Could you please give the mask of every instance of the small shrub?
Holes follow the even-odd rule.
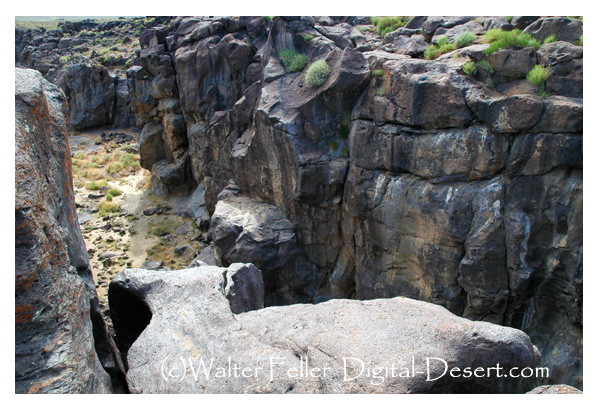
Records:
[[[406,25],[411,18],[408,16],[388,16],[386,17],[374,16],[370,18],[372,23],[375,26],[377,33],[383,37],[390,32],[394,31],[398,28]]]
[[[549,75],[548,71],[544,67],[540,65],[536,65],[532,70],[530,70],[526,77],[529,82],[534,85],[541,89],[545,83]]]
[[[312,40],[316,36],[309,34],[307,34],[302,36],[305,41],[307,41],[307,42]]]
[[[334,140],[330,142],[329,145],[330,150],[334,151],[338,149],[339,145],[337,141],[335,140]]]
[[[483,41],[490,43],[489,47],[484,51],[488,56],[501,49],[513,47],[532,47],[536,49],[540,48],[540,43],[529,34],[527,33],[522,33],[520,30],[516,29],[509,31],[503,31],[499,29],[492,29],[483,34]]]
[[[373,76],[378,77],[382,77],[383,75],[383,70],[381,69],[377,69],[373,71]]]
[[[342,119],[341,124],[344,126],[349,126],[350,121],[351,117],[351,111],[349,110],[345,110],[342,115]]]
[[[67,56],[62,56],[59,58],[59,62],[61,63],[65,63],[69,61],[69,57]]]
[[[118,189],[114,188],[112,188],[108,190],[108,194],[112,195],[114,198],[114,196],[118,196],[122,195],[122,191]]]
[[[489,73],[489,74],[493,74],[494,73],[494,69],[491,63],[487,60],[481,60],[476,63],[479,68]]]
[[[477,66],[473,61],[469,60],[469,61],[465,63],[462,65],[462,69],[468,76],[472,76],[476,74],[477,68]]]
[[[107,201],[111,202],[113,198],[113,197],[109,192],[106,196],[106,201]]]
[[[349,150],[348,148],[344,148],[341,153],[341,156],[347,158],[349,155]]]
[[[491,78],[492,77],[488,77],[485,81],[485,85],[490,88],[494,88],[494,84]]]
[[[434,42],[440,47],[444,45],[447,44],[448,44],[449,40],[448,36],[443,36],[439,38]]]
[[[291,49],[284,49],[279,51],[279,58],[284,66],[287,72],[290,73],[294,72],[301,71],[305,68],[309,60],[308,56]]]
[[[580,16],[579,19],[580,22],[583,23],[583,16]]]
[[[432,45],[428,46],[424,53],[424,57],[429,60],[433,60],[437,58],[440,54],[439,48],[435,45]]]
[[[325,60],[318,60],[309,66],[306,73],[306,84],[311,87],[317,87],[321,85],[326,81],[330,74],[330,68]]]
[[[555,35],[549,35],[543,42],[543,44],[548,44],[556,41],[557,39]]]
[[[118,206],[112,202],[106,201],[102,201],[104,202],[99,203],[98,208],[99,206],[99,216],[104,216],[108,213],[114,212],[118,211]]]
[[[513,18],[513,16],[506,16],[505,18],[509,24],[510,22],[511,24],[511,22]]]
[[[443,54],[453,51],[456,49],[455,45],[451,43],[447,43],[442,45],[441,45],[439,49],[440,53]]]
[[[573,44],[583,47],[583,35],[581,35],[579,39],[580,40],[575,41],[575,43]]]
[[[475,34],[469,31],[467,31],[460,34],[455,38],[454,43],[456,47],[456,48],[460,48],[469,46],[475,42],[476,38]]]
[[[99,190],[107,185],[107,181],[105,180],[99,180],[95,181],[95,180],[86,184],[86,188],[90,190]]]
[[[263,17],[266,21],[266,22],[270,23],[273,20],[274,16],[263,16]]]

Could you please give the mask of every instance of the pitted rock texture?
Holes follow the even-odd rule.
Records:
[[[276,17],[270,22],[260,17],[177,17],[169,30],[143,35],[157,40],[143,44],[138,64],[127,75],[139,126],[145,130],[141,159],[155,168],[156,193],[182,193],[204,183],[206,211],[214,216],[220,193],[233,183],[238,195],[276,207],[291,225],[299,248],[316,270],[308,291],[290,293],[265,270],[266,294],[282,293],[298,302],[319,302],[334,298],[371,298],[405,296],[441,304],[457,315],[525,329],[542,351],[544,363],[554,369],[546,383],[567,383],[582,387],[582,109],[583,48],[571,43],[581,27],[578,20],[515,16],[511,25],[504,19],[457,17],[415,17],[406,27],[386,35],[386,44],[362,40],[352,27],[365,22],[357,18]],[[526,29],[541,38],[549,28],[560,28],[559,41],[538,48],[504,49],[487,57],[481,41],[429,61],[415,50],[444,35],[453,37],[467,29],[479,34],[492,27]],[[278,56],[287,47],[306,54],[310,64],[324,58],[332,72],[320,87],[307,87],[303,72],[286,73]],[[527,70],[539,63],[550,72],[541,97],[538,88],[525,80]],[[186,135],[167,125],[171,114],[182,117]],[[248,246],[236,248],[236,261],[255,260]],[[467,76],[461,67],[468,59],[480,64],[475,76]],[[163,79],[175,76],[178,95],[172,82]],[[404,38],[415,40],[408,48]]]
[[[85,247],[78,223],[72,184],[71,163],[66,126],[66,100],[59,88],[45,80],[39,72],[27,69],[15,69],[16,134],[15,139],[15,383],[15,393],[112,393],[110,377],[103,368],[100,359],[105,365],[115,367],[109,345],[109,336],[102,318]]]
[[[443,361],[429,359],[430,381],[427,381],[426,358],[436,357],[447,361],[449,367],[467,368],[500,366],[505,369],[536,366],[538,354],[527,335],[518,330],[483,322],[473,322],[456,316],[439,306],[400,297],[367,301],[336,300],[314,305],[297,305],[267,308],[235,314],[227,297],[229,270],[254,269],[251,265],[233,264],[229,269],[208,266],[178,271],[164,272],[129,269],[120,273],[111,283],[111,310],[117,318],[120,314],[145,325],[128,349],[127,358],[128,365],[127,382],[132,393],[332,393],[522,392],[529,391],[536,382],[530,378],[491,377],[463,379],[444,376],[432,381],[444,371]],[[396,372],[383,380],[360,375],[360,360],[370,368],[395,366]],[[400,368],[411,369],[413,356],[416,371],[424,373],[399,377]],[[309,376],[299,376],[299,368],[322,370]],[[141,307],[142,313],[129,309],[133,302]],[[119,328],[115,322],[118,337],[130,327]],[[238,376],[227,371],[238,365]],[[249,369],[245,377],[240,374],[245,367]]]

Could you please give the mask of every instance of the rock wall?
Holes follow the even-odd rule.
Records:
[[[218,196],[229,185],[237,195],[277,207],[293,227],[296,242],[308,261],[269,274],[278,285],[266,282],[273,303],[320,302],[332,298],[366,299],[405,296],[439,304],[462,317],[502,324],[525,330],[543,353],[543,364],[552,368],[550,381],[582,385],[582,48],[570,43],[582,29],[581,21],[565,18],[514,18],[511,26],[504,18],[418,17],[377,43],[361,34],[354,26],[364,23],[360,18],[275,18],[271,23],[261,18],[190,18],[175,18],[171,30],[145,32],[139,64],[128,71],[129,88],[139,127],[145,131],[140,145],[144,167],[152,170],[157,194],[185,194],[204,182],[206,207],[211,215],[219,209]],[[484,43],[461,48],[430,61],[421,58],[426,44],[446,34],[451,40],[466,29],[478,34],[493,26],[509,29],[520,25],[542,42],[547,31],[555,31],[559,40],[539,47],[500,50],[486,58]],[[306,54],[311,63],[324,58],[332,72],[320,87],[308,87],[304,72],[286,73],[277,54],[286,47]],[[545,99],[525,79],[528,70],[538,63],[548,68]],[[468,77],[461,66],[468,60],[490,64],[491,68]],[[226,264],[231,241],[215,247],[217,259]],[[234,227],[228,234],[248,235],[256,226],[223,225]],[[240,210],[259,217],[260,211],[250,204]],[[245,260],[236,250],[236,262]]]
[[[15,393],[112,393],[111,380],[103,365],[116,377],[119,361],[112,355],[116,350],[102,317],[85,246],[79,228],[72,185],[71,162],[66,125],[66,98],[59,88],[45,80],[39,72],[27,69],[15,69],[15,104],[16,108],[15,137],[15,369]]]

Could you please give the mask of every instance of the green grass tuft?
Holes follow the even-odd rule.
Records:
[[[476,74],[477,68],[476,64],[472,61],[470,60],[468,61],[462,65],[462,69],[468,76],[472,76]]]
[[[466,47],[471,45],[472,44],[473,44],[476,39],[476,38],[475,34],[469,31],[467,31],[460,34],[456,37],[454,41],[454,45],[458,48]]]
[[[529,82],[534,85],[541,89],[545,83],[549,75],[548,71],[541,65],[537,65],[531,70],[530,70],[526,77]]]
[[[382,77],[383,75],[383,70],[381,69],[377,69],[373,71],[373,76],[378,77]]]
[[[383,37],[390,32],[394,31],[399,28],[404,26],[407,24],[411,17],[407,16],[386,16],[388,17],[373,16],[371,18],[371,22],[375,27],[377,33]]]
[[[532,47],[536,49],[540,48],[540,43],[529,34],[527,33],[522,33],[520,30],[516,29],[509,31],[504,31],[496,28],[488,31],[482,36],[484,42],[491,43],[485,52],[488,55],[494,54],[493,53],[505,48],[518,47]]]
[[[331,71],[328,63],[324,60],[318,60],[309,66],[306,73],[306,84],[310,87],[317,87],[321,85],[326,81],[329,76]]]
[[[549,35],[543,42],[543,44],[548,44],[556,41],[557,39],[555,35]]]
[[[305,68],[309,60],[308,56],[304,54],[291,49],[284,49],[279,51],[279,58],[284,66],[287,72],[289,73],[301,71]]]

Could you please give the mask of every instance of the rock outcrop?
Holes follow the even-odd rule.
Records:
[[[112,393],[111,379],[102,366],[118,372],[106,326],[102,318],[86,250],[78,223],[73,191],[70,154],[66,126],[66,98],[59,88],[45,80],[39,72],[27,69],[15,69],[16,134],[15,139],[15,380],[15,393]]]
[[[147,136],[140,147],[153,170],[158,194],[187,192],[204,183],[206,209],[212,216],[219,207],[219,194],[233,182],[240,196],[272,206],[291,224],[298,248],[316,270],[308,275],[314,281],[288,292],[289,281],[278,280],[286,275],[265,273],[267,294],[284,294],[298,302],[319,302],[334,298],[372,298],[405,296],[439,304],[458,315],[524,329],[541,348],[544,363],[553,369],[548,382],[581,385],[582,279],[582,47],[571,43],[581,27],[578,20],[522,17],[509,24],[506,19],[459,17],[417,17],[382,43],[367,41],[354,31],[353,19],[320,19],[308,17],[276,17],[270,22],[257,17],[176,18],[170,30],[144,34],[156,40],[143,44],[139,64],[128,71],[129,86],[138,121]],[[508,29],[525,24],[532,36],[543,37],[553,26],[559,29],[558,41],[535,48],[503,49],[486,57],[485,44],[476,44],[450,52],[432,61],[421,58],[422,43],[468,31],[479,34],[492,27]],[[332,72],[321,86],[308,87],[305,71],[287,73],[278,56],[283,48],[305,53],[310,63],[325,59]],[[251,248],[235,241],[215,247],[216,257],[226,266],[226,252],[235,253],[235,261],[256,261]],[[525,80],[528,70],[539,63],[549,70],[542,99],[537,88]],[[181,117],[186,133],[165,125],[173,115]],[[461,66],[470,59],[480,67],[474,76],[466,75]],[[246,231],[239,225],[225,236]],[[289,255],[283,251],[279,265],[285,264]],[[408,47],[407,38],[417,41]],[[266,296],[269,304],[278,299]]]
[[[335,300],[315,305],[296,305],[250,310],[255,307],[238,308],[237,301],[249,293],[239,288],[234,296],[230,292],[231,277],[237,283],[245,279],[251,286],[244,288],[251,291],[257,287],[255,272],[259,272],[252,265],[232,264],[229,268],[203,267],[178,271],[164,272],[129,269],[120,273],[110,284],[110,304],[119,341],[127,340],[127,379],[130,391],[136,393],[452,393],[475,392],[479,393],[526,392],[535,384],[533,378],[497,377],[497,369],[487,373],[487,368],[501,368],[501,374],[515,367],[534,367],[537,363],[537,352],[526,334],[518,330],[483,322],[474,322],[455,316],[442,307],[401,297],[368,301]],[[484,368],[485,377],[464,377],[464,373],[479,367]],[[449,377],[449,370],[455,367],[454,376],[460,372],[461,377]]]

